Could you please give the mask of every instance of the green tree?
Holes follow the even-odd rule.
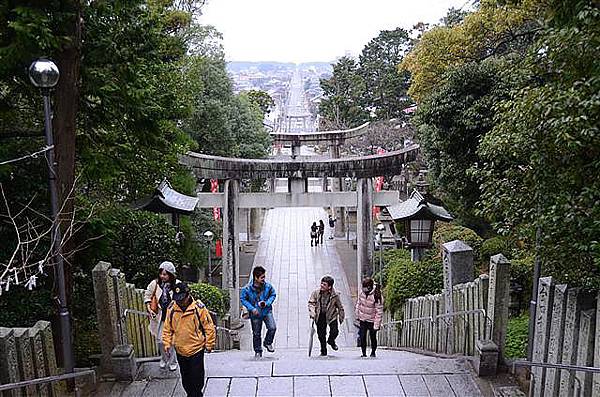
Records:
[[[324,93],[324,98],[320,104],[319,109],[319,113],[323,118],[321,122],[323,129],[344,129],[357,126],[368,120],[369,114],[362,108],[362,104],[365,87],[364,80],[359,73],[358,66],[356,62],[352,59],[347,57],[342,57],[333,65],[333,73],[331,77],[327,79],[322,79],[320,83]]]
[[[480,63],[469,63],[448,72],[444,77],[444,82],[420,104],[416,120],[421,146],[430,171],[430,175],[439,196],[465,224],[481,231],[484,223],[475,213],[476,205],[480,198],[479,179],[469,171],[480,162],[477,151],[480,139],[494,127],[494,107],[497,102],[507,97],[511,82],[501,75],[506,65],[502,62],[492,58]]]
[[[365,84],[365,88],[362,98],[364,109],[368,110],[376,119],[385,120],[403,115],[402,110],[412,103],[406,94],[409,84],[409,77],[407,72],[399,72],[398,68],[410,44],[408,32],[400,27],[394,30],[384,30],[364,47],[360,56],[358,72],[362,77]]]
[[[275,103],[272,97],[266,92],[258,90],[251,90],[243,93],[243,95],[247,97],[250,102],[258,106],[258,107],[264,115],[269,114],[274,107],[275,107]]]
[[[499,231],[533,241],[536,227],[541,231],[540,248],[537,253],[542,260],[544,273],[556,276],[561,282],[593,288],[600,286],[600,247],[599,243],[600,195],[600,67],[597,61],[600,56],[600,11],[589,1],[580,1],[575,3],[558,0],[551,2],[552,11],[544,29],[526,57],[516,65],[524,77],[523,82],[511,92],[510,98],[498,104],[498,113],[494,127],[483,139],[478,152],[483,161],[477,173],[481,179],[483,212],[495,221]]]

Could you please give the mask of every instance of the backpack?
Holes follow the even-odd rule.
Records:
[[[206,338],[206,333],[201,321],[199,311],[200,309],[205,308],[204,304],[198,301],[195,301],[194,308],[194,313],[196,318],[198,322],[198,326],[204,337]],[[176,327],[173,325],[173,321],[174,311],[172,308],[175,303],[173,300],[169,306],[170,310],[170,315],[169,320],[173,329]]]

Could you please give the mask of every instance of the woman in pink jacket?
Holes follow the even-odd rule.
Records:
[[[374,280],[367,276],[362,283],[362,290],[359,294],[355,309],[355,318],[359,321],[360,327],[360,341],[362,352],[362,357],[366,357],[367,339],[367,331],[369,332],[371,345],[371,357],[375,357],[377,345],[376,332],[380,329],[383,313],[383,299],[379,285],[375,285]]]

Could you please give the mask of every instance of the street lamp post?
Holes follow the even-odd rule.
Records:
[[[382,278],[382,277],[381,273],[383,268],[382,263],[383,240],[383,233],[385,229],[385,226],[381,223],[380,223],[376,226],[379,243],[379,281],[381,284]]]
[[[212,283],[212,272],[213,274],[212,267],[212,252],[211,254],[212,246],[212,242],[214,235],[211,231],[206,231],[203,235],[207,243],[208,249],[208,280],[211,285]]]
[[[346,236],[348,246],[350,243],[350,234],[349,213],[349,208],[346,207],[345,210]],[[352,185],[352,180],[350,177],[346,177],[344,181],[345,181],[346,192],[347,191],[351,191]]]
[[[50,93],[57,83],[59,78],[59,71],[57,67],[52,61],[42,58],[33,62],[29,69],[29,77],[34,86],[40,88],[43,98],[45,122],[45,138],[47,149],[46,154],[49,176],[49,185],[51,204],[52,232],[52,242],[51,246],[52,256],[56,261],[55,271],[58,293],[60,328],[62,336],[62,346],[63,364],[65,373],[72,373],[74,369],[74,363],[72,346],[70,316],[67,301],[65,282],[64,263],[61,250],[62,236],[58,220],[59,210],[56,167],[54,155]]]

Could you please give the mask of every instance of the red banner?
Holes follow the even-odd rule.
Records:
[[[375,178],[375,182],[374,186],[375,192],[379,192],[382,190],[384,183],[384,176],[380,176]],[[373,207],[373,215],[375,218],[380,211],[379,207]],[[382,148],[378,148],[377,153],[379,155],[385,154],[386,150]]]

